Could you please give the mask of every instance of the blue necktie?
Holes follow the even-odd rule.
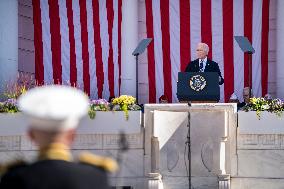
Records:
[[[201,59],[200,61],[199,68],[200,72],[201,72],[205,71],[203,69],[203,61],[205,61]]]

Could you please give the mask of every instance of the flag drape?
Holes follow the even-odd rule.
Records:
[[[171,102],[177,102],[176,92],[177,72],[184,71],[186,66],[190,61],[195,59],[195,48],[200,41],[209,44],[210,50],[208,57],[218,63],[223,76],[226,82],[221,87],[221,101],[227,101],[234,92],[242,101],[242,92],[243,88],[249,85],[248,80],[248,56],[243,54],[233,37],[236,36],[245,36],[249,39],[256,51],[252,56],[252,88],[254,96],[264,96],[267,92],[268,70],[268,41],[269,19],[269,0],[168,0],[145,0],[146,6],[146,15],[147,37],[155,39],[148,49],[148,67],[149,89],[149,102],[157,102],[159,97],[164,94],[168,97]]]
[[[258,96],[263,96],[267,93],[268,83],[268,42],[269,20],[269,0],[145,0],[145,16],[147,37],[154,39],[147,49],[148,67],[149,102],[157,102],[161,95],[166,95],[170,102],[177,102],[176,87],[178,72],[184,70],[188,63],[196,57],[195,49],[198,42],[205,42],[210,46],[209,58],[217,62],[226,82],[220,88],[222,102],[227,101],[233,92],[242,100],[242,89],[249,85],[248,72],[249,65],[248,56],[243,53],[234,40],[234,36],[246,36],[251,42],[256,52],[252,56],[252,77],[253,95]],[[74,85],[83,90],[93,98],[106,98],[120,95],[121,73],[121,40],[122,4],[123,0],[33,0],[34,41],[35,49],[35,71],[37,81],[41,84],[57,83]]]
[[[36,78],[39,84],[49,84],[53,83],[60,84],[69,84],[77,87],[83,90],[93,98],[106,98],[119,95],[121,67],[121,42],[122,0],[33,0],[33,6],[35,57],[35,70]]]

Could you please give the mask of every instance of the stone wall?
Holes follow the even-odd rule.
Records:
[[[209,189],[219,188],[220,178],[225,178],[231,171],[235,172],[236,166],[234,166],[236,158],[236,107],[232,104],[217,104],[194,104],[190,107],[186,104],[167,104],[145,105],[145,164],[151,164],[151,169],[144,171],[158,172],[162,177],[163,185],[165,189],[177,189],[189,187],[189,179],[188,175],[191,175],[190,181],[192,188]],[[150,145],[150,141],[157,138],[160,151],[157,155],[153,153],[154,146]],[[191,165],[189,169],[188,153],[189,149],[187,143],[188,139],[187,136],[190,136]],[[220,151],[220,146],[223,141],[226,147],[226,151]],[[226,158],[234,160],[232,161],[222,162],[221,160]]]
[[[142,129],[135,129],[131,128],[127,131],[124,130],[126,141],[127,139],[128,149],[122,152],[121,141],[122,136],[117,128],[120,124],[113,123],[113,133],[110,132],[110,128],[106,126],[107,121],[103,121],[98,123],[100,114],[97,115],[97,119],[88,122],[83,120],[88,119],[88,117],[84,117],[81,123],[77,130],[77,135],[71,149],[75,158],[84,151],[89,151],[95,154],[110,157],[118,161],[120,167],[119,171],[114,174],[110,175],[110,180],[112,185],[123,186],[131,186],[135,188],[147,188],[144,184],[147,184],[147,177],[144,176],[144,131],[142,127],[141,128],[140,113],[136,124],[133,122],[135,115],[129,112],[129,118],[128,122],[133,124],[127,126],[129,127],[139,127]],[[29,139],[26,134],[28,125],[26,118],[20,113],[15,114],[0,114],[0,164],[11,162],[17,159],[22,159],[28,162],[33,162],[36,158],[37,148]],[[119,114],[124,121],[125,119],[124,112],[115,112]],[[109,116],[110,120],[116,120],[111,118],[116,113],[111,113]],[[108,134],[103,134],[103,125],[108,129],[104,132]],[[122,127],[120,128],[127,129]]]
[[[114,134],[78,134],[72,148],[72,152],[75,157],[82,152],[86,150],[98,155],[107,156],[116,159],[120,156],[119,166],[120,164],[120,170],[116,173],[110,176],[112,185],[127,186],[131,186],[135,188],[139,188],[143,189],[146,182],[145,179],[144,172],[143,153],[144,155],[143,144],[143,133],[139,133],[137,134],[127,134],[126,137],[129,145],[129,149],[125,152],[120,151],[121,147],[119,145],[120,135]],[[16,159],[23,159],[27,161],[31,161],[36,158],[37,151],[36,150],[37,148],[31,142],[28,137],[24,135],[12,136],[0,136],[0,163],[10,162]]]
[[[236,175],[232,175],[231,179],[232,183],[232,189],[267,189],[265,188],[282,189],[284,186],[284,168],[283,164],[284,154],[284,134],[242,134],[238,133],[237,153],[238,157],[238,167]]]
[[[230,189],[260,189],[265,188],[282,189],[284,185],[284,168],[283,164],[284,154],[284,133],[274,134],[248,134],[240,133],[237,127],[237,113],[235,104],[194,104],[190,107],[186,104],[145,104],[141,133],[125,134],[129,145],[129,150],[123,154],[119,145],[120,134],[87,134],[79,131],[72,149],[75,156],[83,151],[87,150],[100,155],[110,156],[116,159],[120,157],[120,171],[110,176],[112,185],[121,186],[131,186],[137,189],[163,189],[173,189],[188,188],[189,184],[188,175],[191,175],[191,182],[192,188],[207,189],[215,189],[219,188]],[[8,133],[4,134],[4,127],[0,127],[0,164],[16,158],[23,158],[30,161],[35,158],[36,148],[25,135],[24,129],[21,130],[22,134],[14,133],[11,125]],[[187,136],[190,136],[191,166],[189,170],[188,154],[189,149],[187,144],[188,140]],[[13,125],[21,125],[15,122]]]
[[[72,151],[75,156],[83,151],[87,150],[99,155],[109,156],[115,159],[119,157],[120,171],[110,176],[112,185],[121,186],[131,186],[137,189],[143,189],[147,188],[154,189],[173,189],[188,188],[189,162],[187,156],[188,149],[186,144],[188,131],[188,110],[192,111],[190,120],[191,134],[191,172],[192,186],[195,188],[213,189],[218,187],[219,175],[230,170],[231,165],[227,165],[226,169],[220,167],[220,157],[225,155],[220,152],[220,142],[230,135],[229,127],[235,128],[234,109],[235,107],[230,104],[197,104],[190,107],[186,104],[146,104],[145,109],[143,126],[140,133],[126,134],[126,137],[129,144],[129,150],[123,154],[119,145],[120,138],[120,134],[89,134],[79,128],[77,132],[78,134],[72,147]],[[25,121],[18,119],[16,114],[9,127],[1,126],[5,120],[2,116],[0,124],[0,163],[3,163],[18,158],[24,159],[31,162],[35,157],[37,152],[35,147],[25,135],[26,129]]]

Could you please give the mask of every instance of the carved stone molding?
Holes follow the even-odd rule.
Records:
[[[105,134],[107,135],[103,135],[103,149],[118,149],[120,148],[119,143],[120,143],[121,135],[111,134]],[[134,148],[143,148],[143,134],[141,133],[137,134],[127,134],[125,135],[128,145],[128,147],[133,149]]]
[[[102,135],[98,134],[78,134],[75,138],[75,140],[72,146],[72,149],[88,150],[89,149],[102,149]]]
[[[284,135],[276,134],[240,134],[239,133],[237,143],[238,141],[238,146],[237,144],[238,149],[284,149]]]
[[[0,151],[19,151],[20,149],[20,136],[0,136]]]

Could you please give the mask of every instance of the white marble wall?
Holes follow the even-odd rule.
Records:
[[[188,177],[189,174],[188,169],[189,162],[187,156],[188,149],[186,145],[188,130],[188,117],[183,114],[191,110],[190,119],[191,165],[191,182],[192,188],[213,189],[218,187],[219,175],[221,174],[220,165],[220,144],[223,139],[232,135],[236,134],[236,130],[235,107],[230,104],[193,104],[191,108],[186,104],[161,104],[157,105],[145,105],[145,137],[146,141],[150,141],[152,137],[157,137],[160,145],[159,161],[156,161],[157,153],[153,158],[153,146],[149,146],[145,142],[145,162],[159,162],[158,169],[150,169],[146,171],[158,171],[162,176],[163,185],[165,189],[173,189],[188,188],[189,184]],[[236,149],[236,143],[232,141],[228,141],[227,154],[223,155],[235,160],[234,153],[230,156],[231,148],[233,153]],[[225,166],[225,171],[230,172],[233,166],[228,163]],[[178,112],[185,112],[183,113],[176,113]],[[155,117],[160,116],[160,118]]]
[[[272,179],[247,178],[233,178],[231,182],[231,189],[283,189],[284,184],[284,180],[282,179],[276,179],[272,178]]]
[[[284,156],[284,134],[238,134],[237,148],[238,160],[238,170],[236,175],[232,176],[231,180],[232,184],[231,183],[232,189],[240,188],[245,189],[267,189],[265,188],[282,189],[284,186],[284,166],[283,162]]]

